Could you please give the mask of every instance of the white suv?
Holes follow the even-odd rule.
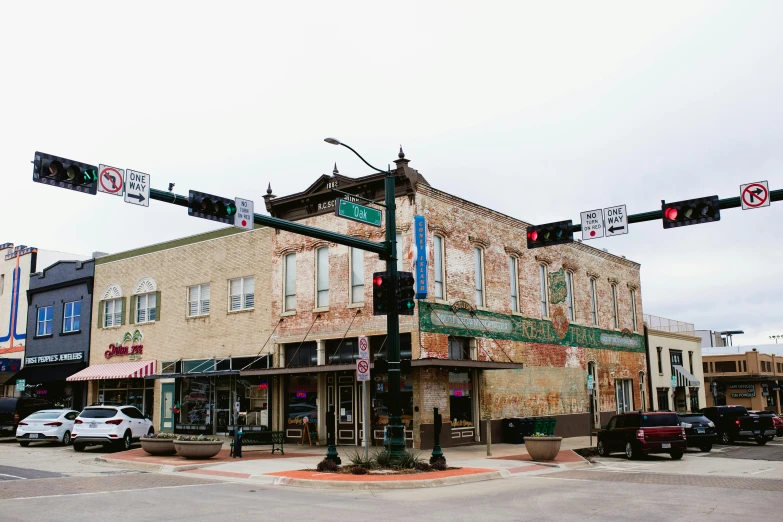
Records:
[[[87,445],[95,445],[114,446],[121,450],[128,450],[133,442],[144,436],[154,433],[152,421],[147,418],[134,406],[91,406],[84,409],[75,419],[72,435],[73,446],[75,451],[83,451]]]

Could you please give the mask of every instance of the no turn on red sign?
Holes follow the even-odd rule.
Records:
[[[767,181],[761,181],[752,183],[746,184],[740,186],[741,200],[743,210],[765,207],[770,205],[770,195]]]

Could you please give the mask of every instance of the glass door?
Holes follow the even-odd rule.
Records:
[[[355,385],[354,379],[352,375],[338,377],[336,412],[337,430],[337,445],[357,445],[356,429],[357,419],[354,389]]]

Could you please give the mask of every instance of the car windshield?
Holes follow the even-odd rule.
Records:
[[[675,426],[679,426],[679,419],[677,415],[673,413],[669,414],[643,415],[641,417],[641,427]]]
[[[93,418],[97,419],[104,418],[110,418],[116,416],[116,410],[112,409],[100,408],[87,408],[78,415],[82,418]]]
[[[61,412],[38,412],[29,416],[27,419],[33,420],[54,419],[58,418],[61,414]]]
[[[706,423],[710,421],[704,415],[700,414],[680,414],[679,416],[680,420],[688,423],[695,422],[702,422]]]

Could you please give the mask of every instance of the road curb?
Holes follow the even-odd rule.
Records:
[[[314,480],[283,477],[274,477],[273,485],[320,489],[363,490],[408,489],[433,488],[507,478],[513,475],[506,470],[498,470],[498,471],[456,476],[427,480],[376,481],[370,481],[364,482],[350,481]],[[255,475],[251,478],[271,478],[267,475]]]
[[[141,462],[105,457],[95,459],[96,461],[119,467],[134,469],[144,471],[151,471],[167,473],[172,473],[185,471],[195,469],[200,469],[218,465],[222,463],[197,463],[179,466],[175,466]]]

